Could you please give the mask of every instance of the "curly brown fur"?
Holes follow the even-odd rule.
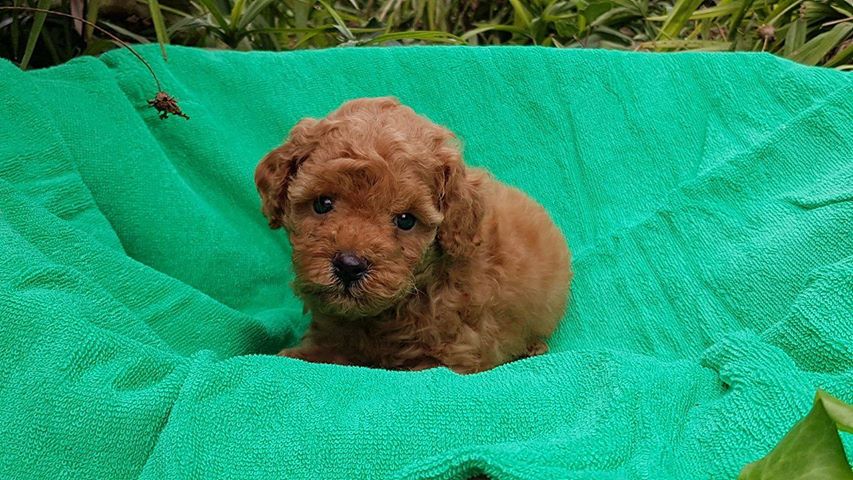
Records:
[[[287,141],[267,155],[258,166],[254,177],[262,199],[262,209],[272,228],[285,227],[293,248],[294,288],[314,317],[301,345],[281,351],[281,355],[310,361],[413,370],[444,365],[458,372],[479,372],[520,357],[541,354],[547,350],[544,340],[550,336],[565,311],[571,275],[570,254],[564,238],[542,207],[518,190],[498,182],[482,170],[464,166],[454,135],[391,98],[351,100],[322,120],[304,119],[293,128]],[[368,262],[369,268],[362,279],[348,286],[336,276],[331,260],[341,252],[353,252]],[[404,231],[394,224],[396,214],[411,213],[418,219],[413,229]],[[312,205],[321,196],[334,200],[332,211],[318,215]]]

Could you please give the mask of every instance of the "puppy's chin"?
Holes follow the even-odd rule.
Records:
[[[348,289],[335,285],[328,286],[297,282],[296,287],[297,292],[311,311],[335,317],[348,318],[361,318],[375,316],[390,308],[402,298],[410,289],[404,289],[389,296],[381,296],[369,293],[366,289],[358,285]]]

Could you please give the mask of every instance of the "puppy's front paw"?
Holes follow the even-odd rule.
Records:
[[[308,353],[307,351],[298,347],[292,347],[290,348],[286,348],[280,351],[277,355],[278,356],[306,360]]]
[[[527,356],[530,357],[544,354],[548,352],[548,346],[544,342],[540,340],[536,340],[528,345],[527,352]]]

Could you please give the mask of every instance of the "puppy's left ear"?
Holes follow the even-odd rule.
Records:
[[[306,118],[297,123],[291,131],[286,142],[266,155],[256,167],[254,179],[262,201],[262,211],[268,220],[270,228],[276,229],[282,226],[288,211],[287,190],[290,181],[295,177],[300,166],[305,162],[316,145],[318,136],[314,131],[318,121],[310,118]]]
[[[463,258],[468,256],[478,247],[480,240],[480,228],[484,210],[480,191],[481,181],[480,177],[471,173],[465,166],[462,160],[458,143],[454,135],[445,129],[441,129],[443,138],[437,143],[436,154],[440,162],[439,183],[439,209],[445,216],[438,230],[438,242],[443,252],[451,257]]]

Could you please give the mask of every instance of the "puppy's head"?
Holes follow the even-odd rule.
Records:
[[[296,275],[295,289],[311,309],[331,315],[353,317],[374,315],[390,307],[429,280],[430,267],[436,260],[462,261],[473,249],[482,208],[477,188],[465,171],[453,134],[390,98],[351,100],[322,120],[304,119],[294,127],[285,143],[268,154],[256,168],[255,181],[262,200],[262,209],[272,228],[285,227],[291,241]]]

